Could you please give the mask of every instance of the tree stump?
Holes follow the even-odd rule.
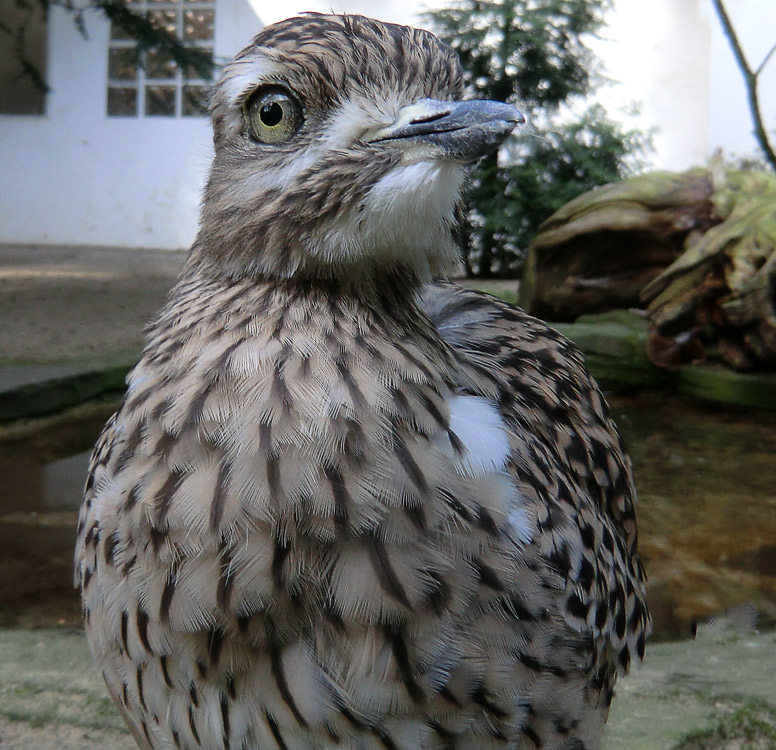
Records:
[[[559,210],[542,225],[530,248],[521,288],[520,304],[533,314],[552,320],[569,321],[583,314],[625,307],[645,307],[651,328],[646,351],[655,364],[670,369],[703,361],[710,354],[737,369],[776,367],[776,175],[764,172],[732,170],[717,164],[710,169],[694,169],[681,174],[654,172],[585,193]]]

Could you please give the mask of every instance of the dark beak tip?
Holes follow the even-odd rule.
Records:
[[[526,121],[526,117],[515,107],[513,105],[504,103],[502,107],[506,109],[508,108],[508,114],[505,118],[515,126],[523,125]]]
[[[510,131],[526,122],[525,116],[512,104],[495,101],[491,101],[483,100],[481,114],[483,124],[489,122],[500,122],[509,128]]]

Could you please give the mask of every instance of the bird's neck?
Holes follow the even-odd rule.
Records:
[[[215,195],[205,199],[200,230],[191,252],[192,260],[212,274],[222,274],[232,278],[252,277],[263,280],[297,279],[334,281],[355,291],[374,284],[376,280],[394,276],[427,281],[434,277],[443,276],[455,267],[461,254],[454,236],[454,223],[446,218],[409,215],[392,221],[383,218],[380,222],[369,214],[364,217],[352,210],[336,220],[317,223],[302,214],[274,215],[255,206],[250,210],[231,207]]]
[[[235,377],[251,377],[249,371],[261,376],[277,371],[277,361],[293,362],[304,370],[315,356],[327,359],[353,355],[370,373],[375,384],[389,376],[399,389],[408,369],[418,368],[430,382],[450,384],[458,361],[418,303],[416,281],[398,273],[376,276],[369,284],[350,280],[308,279],[267,280],[248,277],[237,279],[208,275],[200,268],[188,266],[177,281],[167,304],[149,330],[149,352],[163,352],[165,356],[148,358],[148,366],[163,373],[150,376],[139,374],[149,380],[191,377],[197,382],[221,374],[233,359],[254,363],[246,370],[236,363]],[[328,366],[316,373],[316,382],[334,387],[339,376],[337,366]],[[204,330],[212,332],[206,341],[196,333]],[[247,353],[232,356],[232,352],[244,345]],[[415,354],[406,354],[409,346]],[[201,382],[194,390],[201,390]]]
[[[198,281],[230,286],[235,285],[248,288],[276,288],[279,293],[287,293],[293,298],[322,296],[334,300],[346,300],[349,304],[383,312],[388,315],[413,316],[420,314],[416,295],[426,280],[420,278],[415,270],[401,265],[375,265],[370,267],[317,269],[313,271],[301,271],[291,276],[276,275],[253,268],[226,267],[204,254],[192,252],[177,285]]]

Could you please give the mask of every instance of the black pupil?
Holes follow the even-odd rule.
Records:
[[[260,118],[263,124],[269,127],[275,126],[283,119],[283,108],[278,102],[270,102],[263,105],[260,110]]]

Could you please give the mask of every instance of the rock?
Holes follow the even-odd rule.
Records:
[[[541,225],[527,255],[519,302],[530,313],[548,320],[571,321],[581,315],[625,307],[645,307],[650,323],[647,351],[654,364],[671,370],[715,358],[737,370],[776,369],[776,175],[768,172],[729,169],[718,159],[707,169],[695,169],[681,174],[654,172],[589,191],[562,207]]]
[[[696,333],[715,348],[722,361],[735,369],[776,368],[776,175],[767,172],[722,170],[714,178],[713,200],[721,222],[701,235],[688,237],[684,253],[643,289],[641,297],[647,309],[655,334],[664,337],[673,337]]]
[[[644,317],[626,310],[617,310],[605,314],[580,316],[575,323],[552,323],[554,327],[574,342],[584,352],[586,364],[603,389],[620,393],[645,388],[661,387],[670,381],[669,374],[652,364],[646,354],[647,322]]]
[[[709,401],[766,409],[776,409],[776,373],[751,373],[737,372],[720,365],[708,365],[701,367],[684,367],[677,373],[676,381],[676,392]]]
[[[718,364],[677,367],[673,371],[655,366],[648,355],[649,339],[649,327],[645,316],[626,310],[616,310],[608,313],[580,316],[575,323],[552,323],[551,325],[570,339],[582,350],[588,367],[603,389],[617,393],[660,388],[707,401],[767,409],[776,409],[776,373],[760,372],[753,373],[737,372]]]

